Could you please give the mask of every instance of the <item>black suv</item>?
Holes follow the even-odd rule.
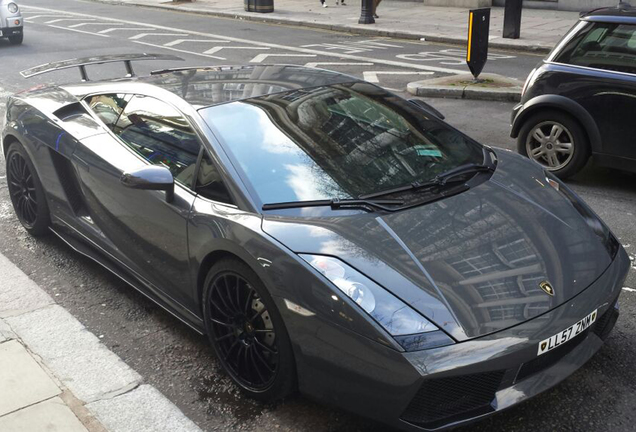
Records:
[[[619,7],[598,9],[581,15],[580,20],[543,61],[530,73],[523,90],[521,103],[513,108],[511,137],[517,138],[518,151],[543,165],[554,174],[562,178],[573,175],[583,167],[591,155],[599,165],[636,172],[636,8],[623,3]]]

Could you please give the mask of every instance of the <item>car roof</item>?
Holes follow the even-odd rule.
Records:
[[[360,81],[354,77],[327,70],[290,65],[249,65],[245,66],[228,66],[170,69],[154,72],[150,75],[133,78],[134,80],[159,87],[171,92],[196,107],[205,107],[238,100],[242,100],[286,91]]]
[[[617,6],[600,8],[587,12],[581,13],[581,19],[592,21],[613,21],[616,19],[627,22],[632,22],[636,23],[636,7],[631,6],[629,3],[622,3]]]

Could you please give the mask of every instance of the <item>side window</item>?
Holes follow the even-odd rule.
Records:
[[[196,186],[196,192],[206,198],[216,201],[226,203],[233,204],[233,201],[225,185],[222,180],[221,176],[216,167],[211,160],[207,152],[203,150],[203,156],[201,160],[200,167],[197,177]]]
[[[124,109],[126,106],[126,98],[124,94],[107,94],[105,95],[97,95],[88,97],[85,101],[91,109],[98,117],[109,129],[113,130],[115,125]]]
[[[554,60],[558,62],[613,71],[629,73],[636,73],[636,26],[632,25],[608,23],[594,23],[582,29],[579,35],[572,40]]]
[[[196,168],[196,163],[201,146],[195,133],[181,113],[169,105],[155,98],[136,95],[129,101],[114,127],[113,132],[121,138],[129,147],[143,158],[150,164],[163,165],[170,169],[175,179],[187,187],[191,187]]]

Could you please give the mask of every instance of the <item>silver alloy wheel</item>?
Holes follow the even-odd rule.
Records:
[[[526,151],[528,156],[551,171],[556,171],[565,167],[572,159],[574,155],[574,141],[572,135],[568,129],[561,124],[555,121],[545,121],[538,124],[530,131],[526,140]]]

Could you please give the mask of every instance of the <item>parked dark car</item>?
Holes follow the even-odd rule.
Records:
[[[373,84],[337,72],[282,65],[186,68],[157,71],[149,76],[36,88],[14,95],[7,104],[7,123],[2,135],[9,192],[20,223],[35,236],[52,231],[79,252],[99,262],[201,334],[207,334],[223,367],[242,390],[252,397],[274,401],[299,390],[306,395],[406,430],[416,431],[445,428],[469,422],[507,408],[551,388],[582,366],[599,350],[618,318],[618,298],[629,267],[629,257],[605,224],[570,189],[538,165],[514,153],[485,147],[448,125],[423,102],[410,102]],[[168,56],[128,55],[55,63],[24,72],[25,77],[76,65],[88,81],[84,65],[123,60],[132,76],[130,61]]]
[[[598,9],[582,15],[579,21],[539,66],[531,72],[524,87],[521,103],[515,106],[512,115],[512,137],[517,138],[518,151],[545,166],[548,171],[561,178],[571,176],[583,168],[591,156],[598,165],[636,172],[636,37],[636,8],[624,4],[618,7]]]

